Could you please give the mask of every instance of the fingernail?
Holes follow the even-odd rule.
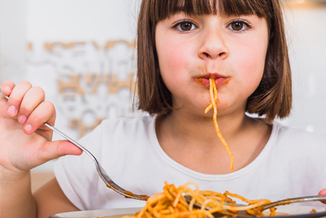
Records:
[[[4,86],[6,87],[3,87],[2,91],[9,92],[10,92],[10,87],[8,86]]]
[[[25,124],[26,120],[27,122],[27,117],[23,115],[22,115],[20,116],[19,116],[18,120],[21,124]]]
[[[27,132],[33,131],[32,130],[32,126],[29,124],[28,124],[24,126],[24,130]]]
[[[15,116],[17,112],[16,108],[14,107],[16,106],[10,106],[7,110],[8,114],[11,116]]]

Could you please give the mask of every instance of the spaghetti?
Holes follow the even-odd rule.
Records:
[[[227,191],[223,194],[217,192],[200,190],[198,184],[194,182],[189,182],[184,185],[177,187],[175,185],[165,182],[165,186],[163,188],[163,192],[152,195],[147,201],[146,205],[142,209],[133,216],[125,216],[122,218],[140,218],[163,217],[170,218],[191,217],[206,217],[213,218],[215,213],[228,216],[236,216],[239,211],[246,211],[248,215],[263,216],[262,211],[262,206],[271,202],[272,201],[266,199],[254,200],[249,200],[239,195],[231,193]],[[231,160],[231,172],[234,168],[234,159],[231,151],[221,133],[217,121],[217,108],[216,103],[219,103],[215,81],[213,78],[210,78],[210,95],[211,103],[205,110],[206,114],[212,108],[214,109],[213,120],[217,135],[228,152]],[[237,205],[233,198],[236,198],[248,204],[246,205]],[[275,215],[275,209],[271,208],[271,215]],[[191,189],[188,185],[195,185],[195,190]],[[189,196],[191,200],[186,200],[185,196]]]
[[[271,202],[265,199],[257,200],[249,200],[239,195],[226,192],[223,194],[217,192],[200,190],[196,182],[189,182],[176,188],[175,185],[165,182],[162,193],[158,193],[151,196],[142,210],[134,214],[134,216],[125,216],[122,218],[139,218],[162,217],[171,218],[190,217],[207,217],[212,218],[214,217],[213,213],[218,213],[219,215],[236,216],[239,211],[245,211],[250,215],[258,216],[263,214],[258,207]],[[232,198],[238,198],[249,205],[237,206],[236,203]],[[186,201],[185,195],[192,197],[190,202]],[[195,186],[194,190],[189,187],[189,185]],[[202,205],[199,207],[195,205],[197,205]]]
[[[210,83],[210,92],[211,104],[205,109],[205,113],[208,113],[213,106],[214,111],[213,118],[213,122],[218,136],[223,145],[226,149],[229,154],[230,158],[231,165],[230,170],[233,171],[234,169],[234,158],[232,153],[230,149],[222,135],[219,128],[217,121],[217,108],[216,103],[219,103],[215,81],[213,78],[211,78],[209,79]]]

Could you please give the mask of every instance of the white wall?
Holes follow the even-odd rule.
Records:
[[[132,40],[134,40],[135,36],[138,0],[68,0],[28,0],[27,8],[28,18],[28,24],[27,39],[32,41],[39,40],[46,40],[50,41],[57,40],[63,40],[67,41],[72,40],[98,40],[103,42],[109,38],[122,38]]]
[[[326,3],[320,4],[285,4],[291,7],[285,7],[285,17],[287,33],[289,45],[289,52],[292,70],[293,70],[293,80],[294,102],[292,114],[287,121],[287,125],[295,126],[319,133],[326,134],[326,88],[325,84],[326,80],[326,27],[324,23],[326,19]]]
[[[9,79],[13,79],[17,81],[22,81],[24,77],[25,73],[25,57],[26,35],[26,0],[0,0],[0,11],[1,19],[0,17],[1,49],[1,71],[0,82]]]

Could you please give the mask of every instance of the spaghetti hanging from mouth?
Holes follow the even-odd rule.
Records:
[[[209,79],[210,83],[210,92],[211,104],[205,109],[205,113],[208,113],[213,106],[214,111],[213,118],[213,122],[218,136],[223,145],[226,149],[229,154],[230,158],[231,166],[230,168],[232,172],[234,169],[234,158],[232,153],[230,149],[222,135],[219,128],[217,121],[217,108],[216,103],[219,103],[217,92],[216,84],[214,79],[212,78]]]

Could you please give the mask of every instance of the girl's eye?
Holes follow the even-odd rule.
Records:
[[[196,28],[196,27],[192,22],[186,21],[182,21],[184,22],[181,22],[175,25],[174,27],[178,29],[179,31],[184,32],[190,31]]]
[[[228,26],[228,28],[232,30],[237,32],[241,32],[246,30],[250,28],[251,28],[249,24],[244,21],[235,21],[231,22]]]

